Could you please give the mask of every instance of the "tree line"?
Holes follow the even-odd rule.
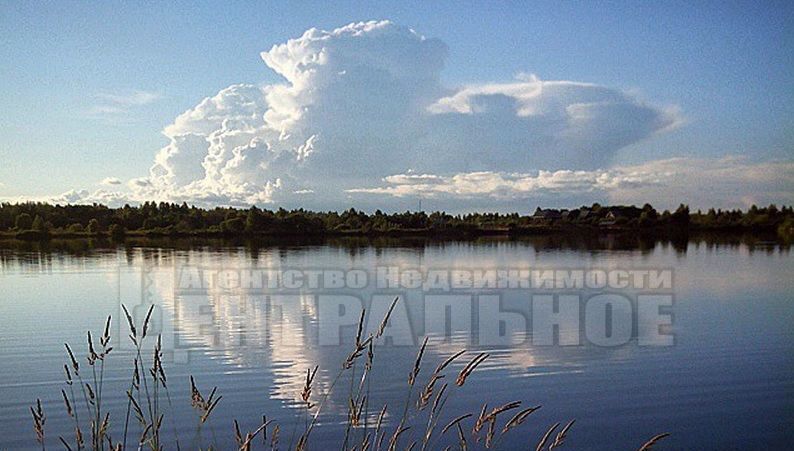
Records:
[[[99,204],[87,205],[58,205],[34,202],[19,203],[0,203],[0,232],[20,237],[39,237],[47,235],[83,236],[106,235],[119,238],[129,233],[140,234],[216,234],[225,235],[248,234],[295,235],[397,233],[446,233],[469,234],[496,232],[525,233],[573,228],[605,229],[687,229],[773,231],[790,235],[794,226],[794,213],[791,206],[778,207],[774,205],[730,210],[712,209],[690,213],[689,207],[682,204],[676,210],[659,212],[649,204],[642,206],[603,206],[598,203],[574,209],[537,209],[533,215],[521,215],[517,213],[474,213],[454,215],[439,211],[430,213],[411,211],[387,213],[378,210],[370,214],[352,208],[342,212],[315,212],[302,209],[286,210],[282,208],[275,210],[262,209],[254,206],[246,209],[227,207],[205,209],[183,203],[151,202],[114,208]]]

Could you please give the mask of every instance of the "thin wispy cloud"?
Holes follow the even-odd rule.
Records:
[[[98,182],[102,185],[109,186],[121,185],[122,183],[123,182],[119,179],[114,177],[107,177]]]
[[[125,95],[101,93],[97,95],[98,98],[112,104],[126,106],[134,106],[151,104],[162,97],[157,93],[137,90]]]
[[[140,108],[154,103],[163,97],[158,93],[140,90],[136,90],[126,93],[109,93],[103,92],[95,95],[96,103],[88,109],[87,115],[91,117],[103,119],[116,123],[133,122],[135,121],[133,116]]]

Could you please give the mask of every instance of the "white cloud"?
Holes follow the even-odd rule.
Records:
[[[398,197],[413,196],[459,198],[464,199],[482,197],[501,199],[520,199],[545,194],[561,193],[566,194],[575,194],[618,189],[629,187],[660,185],[662,178],[656,175],[617,169],[591,171],[575,170],[539,171],[535,173],[511,173],[484,171],[479,172],[459,173],[450,176],[401,174],[389,176],[383,179],[387,186],[371,188],[357,188],[346,190],[351,193],[382,194]]]
[[[153,103],[162,97],[157,93],[139,90],[135,90],[124,94],[100,93],[96,95],[97,103],[88,110],[88,116],[99,118],[114,122],[130,120],[128,116],[137,108]]]
[[[753,162],[743,157],[730,156],[721,158],[675,158],[653,161],[631,166],[619,166],[603,170],[574,170],[540,171],[533,173],[475,172],[443,176],[427,174],[401,174],[384,177],[385,186],[349,189],[349,193],[386,195],[396,197],[419,196],[429,198],[464,199],[487,198],[501,200],[541,199],[545,196],[573,196],[588,193],[598,193],[615,203],[640,204],[647,202],[664,207],[674,206],[681,202],[698,207],[746,207],[754,203],[763,205],[775,202],[794,203],[794,162]]]
[[[111,186],[119,185],[122,183],[120,179],[113,177],[107,177],[98,182],[102,185]]]
[[[766,205],[772,203],[794,205],[794,161],[773,161],[755,162],[744,156],[727,156],[718,158],[674,158],[651,161],[622,169],[637,174],[656,174],[664,184],[659,187],[638,186],[609,191],[609,200],[618,203],[634,203],[647,202],[660,205],[674,206],[681,202],[689,204],[695,208],[719,207],[726,208],[746,208],[753,204]]]
[[[459,89],[444,87],[439,80],[447,50],[443,43],[386,21],[351,24],[332,31],[312,29],[261,54],[266,65],[286,79],[284,83],[263,86],[232,85],[178,116],[163,132],[171,142],[157,154],[146,184],[132,184],[136,195],[168,200],[183,199],[237,204],[299,201],[307,191],[313,191],[317,200],[332,206],[346,191],[376,181],[402,169],[436,173],[569,168],[590,169],[607,164],[616,150],[674,125],[678,120],[677,114],[647,104],[618,90],[590,84],[565,81],[542,81],[533,76],[499,84],[471,85]]]
[[[131,199],[128,193],[109,191],[101,189],[92,192],[85,190],[70,190],[61,194],[52,196],[24,196],[0,198],[0,200],[11,202],[23,202],[28,201],[41,202],[45,202],[53,204],[87,204],[98,203],[111,206],[119,206],[128,203],[134,203],[138,200]]]
[[[521,199],[541,195],[584,194],[622,199],[665,196],[676,201],[703,180],[717,180],[715,188],[700,190],[728,203],[733,192],[718,192],[722,182],[749,195],[771,183],[768,177],[781,169],[780,163],[770,163],[768,169],[746,161],[722,162],[722,172],[711,169],[712,161],[692,159],[657,161],[631,167],[612,166],[616,151],[682,124],[682,114],[673,106],[657,106],[621,89],[568,80],[542,80],[534,75],[519,74],[513,81],[451,87],[442,85],[441,74],[448,49],[444,43],[386,21],[354,23],[331,31],[311,29],[299,37],[274,46],[260,55],[266,65],[285,79],[280,83],[265,85],[236,84],[223,89],[176,117],[162,132],[170,142],[156,154],[148,175],[128,182],[128,199],[182,201],[208,205],[274,204],[325,209],[347,207],[352,199],[388,209],[387,199],[420,195],[450,200],[449,208],[461,208],[461,199]],[[150,103],[158,96],[138,91],[126,96],[102,95],[105,108],[122,110]],[[778,182],[778,194],[790,195],[790,184]],[[759,181],[753,183],[745,171],[753,168]]]
[[[97,95],[97,98],[107,103],[111,104],[127,106],[147,105],[161,98],[159,94],[152,92],[142,91],[138,89],[127,94],[122,95],[116,94],[101,93]]]
[[[623,204],[641,204],[649,202],[658,208],[673,208],[680,203],[687,203],[693,208],[746,208],[753,204],[764,205],[775,203],[789,205],[794,204],[794,161],[755,162],[745,157],[727,156],[718,158],[679,157],[595,170],[565,170],[518,173],[483,171],[442,175],[410,172],[383,177],[375,186],[348,188],[345,193],[375,209],[389,204],[389,199],[433,199],[434,208],[460,209],[468,207],[524,211],[537,205],[567,207],[596,201]],[[138,178],[127,182],[131,192],[72,190],[60,195],[33,199],[4,199],[11,201],[33,200],[57,203],[83,204],[97,202],[115,206],[155,199],[160,194],[149,178]],[[168,200],[208,205],[227,204],[241,206],[264,202],[278,191],[283,191],[283,181],[276,179],[259,192],[251,193],[244,190],[237,193],[225,193],[209,190],[203,193],[175,189]],[[294,189],[291,194],[305,202],[323,193],[308,188]]]

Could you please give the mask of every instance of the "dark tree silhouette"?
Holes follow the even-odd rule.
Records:
[[[533,215],[507,214],[486,212],[454,215],[438,211],[430,213],[413,211],[388,213],[378,210],[370,214],[352,208],[342,212],[314,212],[301,209],[289,210],[281,208],[275,211],[253,207],[246,209],[223,207],[204,209],[186,204],[145,202],[136,206],[127,205],[114,209],[103,205],[54,205],[43,203],[0,203],[0,233],[14,235],[29,232],[26,236],[33,238],[46,234],[76,236],[107,235],[119,239],[125,235],[254,235],[395,234],[435,234],[458,235],[494,233],[527,234],[552,231],[613,229],[658,231],[691,229],[696,230],[768,231],[789,234],[794,217],[791,206],[750,207],[749,211],[709,209],[705,212],[691,213],[687,205],[682,204],[672,213],[666,210],[660,215],[652,205],[634,206],[608,206],[597,204],[571,209],[536,209]]]

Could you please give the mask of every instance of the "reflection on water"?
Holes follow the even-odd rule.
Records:
[[[432,335],[425,359],[431,367],[461,349],[491,355],[447,406],[450,416],[477,411],[486,399],[492,406],[515,399],[544,406],[511,445],[519,445],[553,422],[578,419],[566,445],[575,449],[635,448],[654,433],[671,430],[668,448],[712,449],[755,446],[775,447],[794,440],[789,427],[794,419],[794,289],[790,246],[747,237],[657,241],[640,237],[543,236],[516,240],[488,239],[466,242],[354,239],[323,242],[242,243],[202,241],[131,241],[122,247],[99,242],[4,243],[0,248],[0,347],[0,398],[0,448],[34,447],[27,405],[40,396],[49,413],[52,438],[70,426],[60,416],[59,386],[63,342],[83,343],[85,329],[99,330],[107,313],[118,319],[122,302],[141,318],[151,302],[158,306],[154,329],[162,333],[172,388],[174,426],[187,437],[195,427],[195,416],[190,410],[186,377],[192,373],[203,388],[217,385],[224,398],[216,413],[215,440],[222,444],[231,442],[230,418],[241,420],[241,426],[252,430],[263,414],[279,419],[285,431],[293,431],[300,420],[297,404],[307,368],[320,365],[314,392],[321,395],[330,387],[352,345],[358,313],[321,300],[322,294],[353,296],[368,310],[366,331],[374,331],[394,296],[401,297],[388,330],[388,343],[376,347],[371,392],[372,410],[404,404],[406,380],[422,335]],[[216,271],[261,268],[276,271],[296,269],[364,270],[373,281],[380,266],[432,270],[522,268],[672,269],[673,288],[662,291],[673,296],[672,321],[673,346],[638,346],[636,323],[629,342],[615,346],[596,346],[583,331],[579,346],[545,346],[534,343],[531,328],[510,328],[510,320],[532,324],[531,289],[464,290],[440,294],[462,298],[428,301],[427,287],[384,289],[371,282],[363,287],[275,289],[211,285],[195,291],[179,285],[179,269],[200,268]],[[116,353],[108,370],[109,409],[123,416],[129,354],[125,327],[114,322]],[[325,410],[324,422],[344,421],[348,391],[335,390]],[[326,318],[335,318],[342,345],[327,345],[322,339]],[[338,439],[338,429],[326,424],[317,430],[316,439]],[[592,296],[610,289],[580,289],[554,291]],[[616,290],[635,302],[642,290]],[[497,296],[499,309],[483,300],[485,295]],[[468,322],[455,315],[462,310],[471,314]],[[454,362],[452,373],[466,362]],[[560,337],[571,332],[560,326]]]

